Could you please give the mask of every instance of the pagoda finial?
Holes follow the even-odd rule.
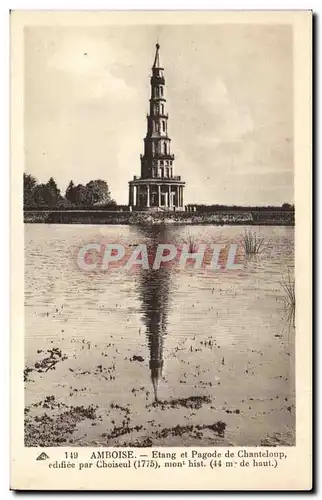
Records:
[[[160,68],[159,52],[160,46],[158,42],[156,44],[156,52],[154,61],[152,69],[156,68]]]

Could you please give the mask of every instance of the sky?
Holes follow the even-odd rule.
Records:
[[[171,149],[175,156],[174,173],[186,181],[184,203],[260,205],[277,205],[294,202],[293,171],[293,102],[292,27],[288,25],[240,25],[205,25],[58,27],[53,26],[25,28],[25,128],[25,171],[34,175],[41,183],[53,176],[63,194],[70,180],[84,184],[93,179],[105,179],[109,185],[114,199],[120,204],[128,203],[128,181],[140,173],[140,155],[143,151],[143,138],[146,133],[146,117],[149,107],[151,67],[153,63],[156,41],[160,43],[160,60],[165,70],[167,109],[169,114],[168,133],[172,140]]]

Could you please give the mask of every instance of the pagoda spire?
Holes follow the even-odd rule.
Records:
[[[154,62],[152,68],[153,69],[159,69],[161,68],[160,63],[160,59],[159,52],[160,46],[158,42],[156,45],[156,52]]]

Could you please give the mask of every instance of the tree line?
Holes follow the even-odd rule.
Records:
[[[23,178],[23,201],[25,210],[43,210],[48,209],[52,210],[85,209],[112,208],[116,206],[116,202],[112,199],[110,190],[106,181],[100,179],[92,180],[85,185],[80,184],[76,185],[71,179],[66,189],[65,195],[63,195],[58,187],[56,182],[52,176],[47,183],[39,183],[35,177],[28,173],[24,173]]]
[[[295,209],[294,204],[286,203],[281,204],[283,205],[278,206],[274,205],[275,206],[251,206],[229,205],[215,204],[211,205],[195,204],[190,204],[186,205],[188,211],[189,210],[200,212],[213,212],[228,211],[226,210],[233,211],[241,211],[245,212],[246,211],[266,212],[275,211],[273,212],[279,211],[294,212]]]

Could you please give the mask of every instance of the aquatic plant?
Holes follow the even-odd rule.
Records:
[[[282,276],[281,285],[284,292],[284,302],[287,318],[292,325],[295,326],[295,301],[296,303],[295,294],[295,278],[291,274],[290,269],[288,269],[286,276]]]
[[[169,400],[159,401],[161,400],[155,400],[152,404],[153,407],[159,406],[164,410],[167,408],[177,408],[181,406],[183,407],[195,409],[200,409],[204,403],[211,403],[211,399],[207,396],[189,396],[191,397],[173,399]]]
[[[255,255],[261,252],[263,248],[264,238],[259,237],[255,232],[253,232],[245,230],[245,233],[242,238],[242,242],[241,242],[244,249],[246,255]]]
[[[188,245],[188,252],[191,253],[196,253],[198,249],[198,247],[195,240],[189,231],[187,238],[186,244]]]

